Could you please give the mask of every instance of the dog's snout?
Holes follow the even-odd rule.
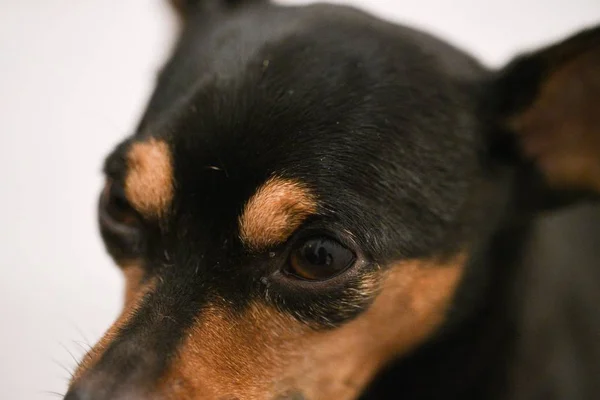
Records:
[[[65,395],[64,400],[129,400],[141,400],[146,398],[139,396],[132,393],[126,393],[118,395],[110,394],[104,391],[97,391],[93,389],[88,389],[81,387],[77,387],[72,389]]]
[[[103,393],[94,393],[93,390],[80,387],[74,387],[65,395],[64,400],[95,400],[107,398]],[[103,395],[105,397],[99,397]]]
[[[273,399],[276,400],[306,400],[306,398],[301,391],[292,391]]]
[[[148,400],[150,397],[143,396],[134,389],[136,388],[121,388],[118,390],[111,390],[109,385],[105,385],[102,381],[84,381],[74,386],[68,391],[63,400],[143,400]]]
[[[142,393],[160,372],[161,361],[154,353],[150,345],[145,346],[143,342],[136,334],[126,340],[122,338],[110,345],[98,361],[90,368],[82,372],[73,383],[64,400],[135,400],[148,399],[146,395]]]
[[[118,397],[111,396],[107,396],[106,393],[100,392],[95,391],[94,389],[81,387],[74,387],[65,395],[64,400],[98,400],[102,399],[102,400],[110,398],[117,400],[118,399],[125,399],[122,396]]]
[[[65,395],[64,400],[91,400],[91,398],[90,394],[76,388],[72,389]]]

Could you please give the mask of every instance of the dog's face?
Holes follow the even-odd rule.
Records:
[[[125,306],[122,315],[81,363],[69,398],[112,399],[355,399],[382,366],[426,341],[444,321],[458,283],[478,242],[484,215],[506,205],[506,172],[510,157],[497,156],[491,146],[498,146],[487,103],[490,74],[463,54],[423,34],[384,23],[353,10],[329,6],[278,8],[257,3],[249,5],[184,5],[184,32],[173,56],[162,71],[150,105],[136,133],[108,156],[105,166],[107,182],[100,200],[99,214],[102,234],[108,249],[126,276]],[[598,177],[593,171],[582,187],[594,186]]]

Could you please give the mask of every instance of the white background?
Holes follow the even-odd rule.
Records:
[[[164,0],[0,0],[0,252],[0,399],[57,399],[51,392],[65,393],[68,371],[75,364],[68,352],[79,358],[86,343],[95,342],[117,314],[121,300],[121,277],[104,252],[96,229],[95,214],[96,199],[102,183],[100,172],[102,158],[117,141],[131,131],[149,96],[155,74],[169,47],[176,27],[176,21]],[[519,50],[541,45],[589,25],[600,23],[600,0],[357,0],[337,2],[359,5],[383,17],[415,25],[434,32],[473,52],[489,65],[497,67]]]

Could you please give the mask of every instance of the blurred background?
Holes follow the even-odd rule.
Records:
[[[95,207],[102,180],[100,172],[103,157],[120,139],[131,132],[149,96],[157,70],[168,53],[176,30],[176,20],[165,0],[0,0],[0,182],[2,188],[0,202],[0,397],[4,399],[50,399],[65,391],[69,373],[89,343],[94,343],[117,315],[121,302],[122,277],[105,254],[96,228]],[[545,44],[600,21],[600,0],[348,0],[335,2],[355,5],[388,19],[416,26],[437,34],[474,54],[491,67],[500,66],[517,52]],[[308,1],[288,0],[280,3],[299,4]]]

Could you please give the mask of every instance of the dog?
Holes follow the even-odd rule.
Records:
[[[515,58],[505,67],[494,71],[481,65],[475,58],[429,34],[375,18],[357,9],[335,5],[283,6],[260,0],[181,0],[174,3],[183,28],[171,56],[159,74],[154,93],[134,134],[118,145],[105,161],[106,184],[99,199],[99,223],[105,246],[126,277],[124,310],[97,345],[85,356],[75,372],[64,400],[185,399],[592,399],[600,392],[600,313],[587,302],[588,310],[569,298],[569,318],[556,323],[553,337],[531,321],[550,318],[560,306],[561,284],[549,293],[536,291],[525,276],[541,277],[553,270],[532,267],[544,254],[533,240],[539,216],[580,204],[596,204],[600,193],[600,26],[590,27],[559,42]],[[574,291],[596,295],[600,280],[588,279]]]

